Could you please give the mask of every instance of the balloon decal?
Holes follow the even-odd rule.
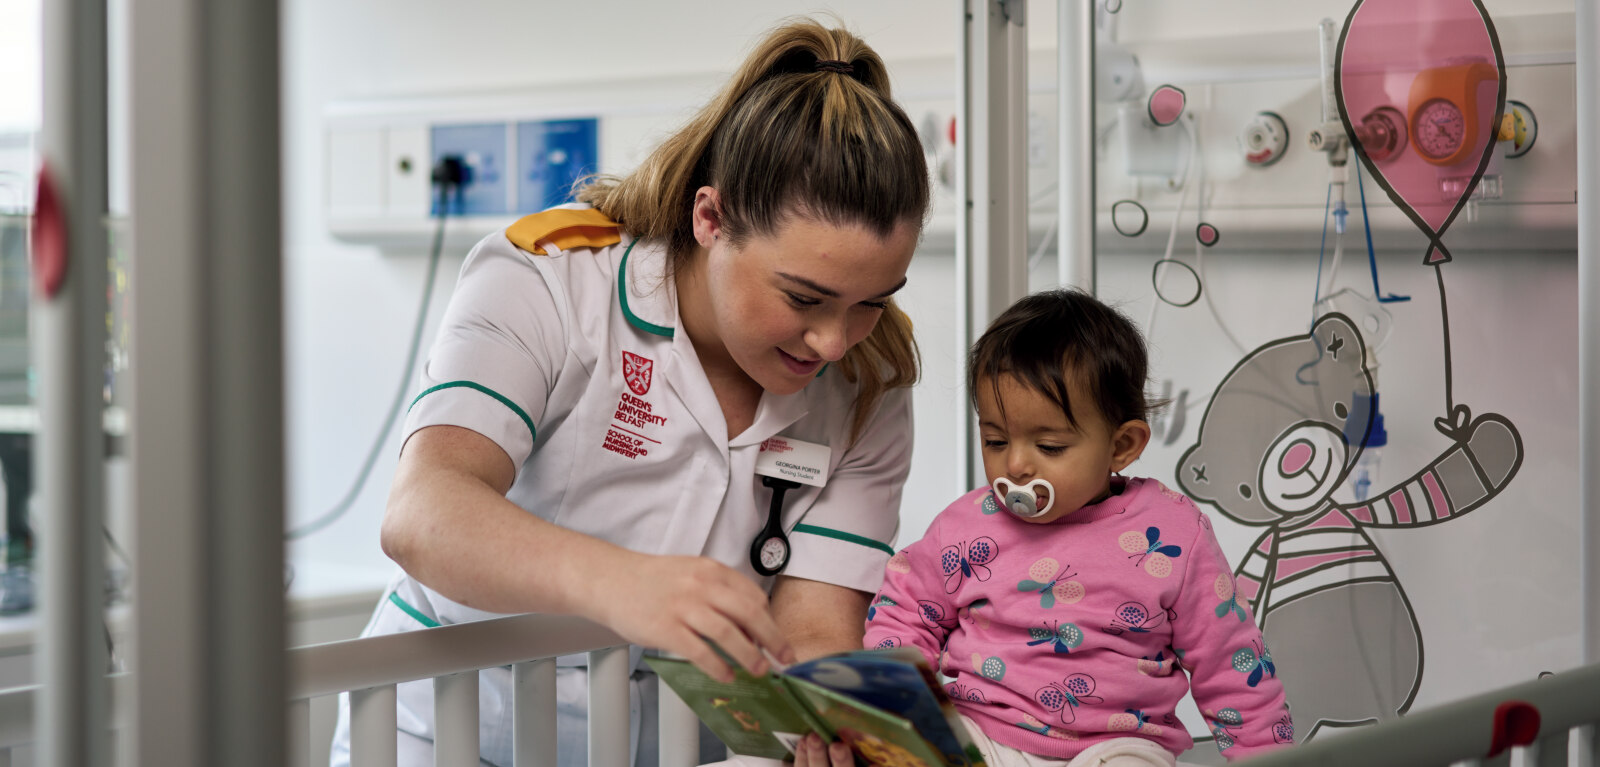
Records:
[[[1202,294],[1202,284],[1196,270],[1187,264],[1174,259],[1160,259],[1154,265],[1152,271],[1152,282],[1158,299],[1172,306],[1181,308],[1190,306],[1199,300]],[[1176,280],[1177,285],[1167,285],[1171,280]]]
[[[1490,160],[1505,104],[1505,71],[1498,36],[1480,0],[1359,0],[1348,16],[1339,42],[1334,85],[1342,122],[1363,163],[1398,206],[1429,238],[1424,264],[1437,265],[1452,260],[1441,238],[1475,190]],[[1405,127],[1393,125],[1396,115],[1405,121]]]
[[[1217,244],[1220,239],[1220,232],[1217,227],[1209,223],[1201,222],[1196,226],[1196,239],[1202,245],[1209,248]]]
[[[1136,237],[1143,233],[1148,226],[1149,218],[1147,210],[1137,201],[1129,199],[1125,199],[1112,204],[1112,223],[1117,232],[1126,237]]]

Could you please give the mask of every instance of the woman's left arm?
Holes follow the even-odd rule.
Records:
[[[867,610],[872,595],[858,590],[808,579],[779,575],[770,591],[771,613],[801,661],[832,653],[861,649]]]
[[[777,624],[794,649],[798,660],[803,661],[831,653],[861,649],[864,632],[865,618],[871,595],[854,589],[802,578],[779,575],[775,581],[770,595],[771,611]],[[825,744],[817,734],[809,734],[800,742],[793,760],[784,764],[789,767],[854,767],[854,758],[848,745],[841,741]]]

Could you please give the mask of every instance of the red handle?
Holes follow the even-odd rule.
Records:
[[[1541,715],[1537,708],[1525,701],[1505,701],[1495,708],[1490,749],[1485,758],[1492,758],[1512,747],[1530,745],[1536,738],[1540,729]]]
[[[67,273],[68,254],[65,215],[48,167],[42,165],[38,173],[31,241],[32,261],[36,292],[46,298],[53,298],[61,289]]]

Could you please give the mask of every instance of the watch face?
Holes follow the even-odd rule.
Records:
[[[777,570],[782,568],[786,563],[789,551],[786,541],[781,538],[773,537],[763,542],[760,551],[760,557],[762,566],[770,570]]]
[[[1423,104],[1414,117],[1417,149],[1426,156],[1435,159],[1442,159],[1450,156],[1459,150],[1465,137],[1465,122],[1461,111],[1454,103],[1444,99],[1433,99]]]

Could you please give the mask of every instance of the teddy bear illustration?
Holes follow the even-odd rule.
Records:
[[[1236,569],[1234,589],[1217,591],[1248,606],[1259,622],[1288,695],[1301,741],[1325,727],[1351,726],[1392,718],[1409,710],[1421,681],[1424,660],[1421,632],[1408,597],[1368,530],[1424,527],[1442,523],[1477,509],[1504,489],[1520,467],[1523,451],[1520,435],[1506,418],[1492,413],[1477,415],[1458,405],[1434,424],[1449,442],[1435,459],[1397,484],[1357,503],[1340,504],[1331,495],[1347,478],[1372,427],[1374,385],[1363,338],[1349,317],[1333,312],[1319,317],[1308,334],[1271,341],[1244,357],[1219,384],[1203,418],[1197,443],[1185,452],[1178,465],[1178,483],[1195,501],[1211,505],[1239,524],[1265,528]],[[1246,611],[1224,602],[1217,611],[1220,620],[1245,619]]]

